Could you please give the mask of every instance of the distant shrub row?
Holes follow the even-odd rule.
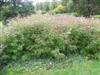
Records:
[[[0,44],[4,46],[1,53],[0,54],[0,59],[3,60],[3,59],[8,60],[29,60],[33,58],[51,58],[55,59],[62,58],[69,55],[74,54],[78,54],[87,56],[90,55],[94,55],[96,53],[100,52],[100,31],[95,29],[91,29],[87,30],[81,27],[68,28],[64,27],[61,33],[54,32],[50,26],[46,25],[37,25],[33,26],[28,26],[15,28],[13,32],[9,34],[5,35],[4,39],[6,39]]]

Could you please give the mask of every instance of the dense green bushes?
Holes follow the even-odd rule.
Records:
[[[84,30],[84,28],[79,28],[81,27],[77,28],[73,28],[68,36],[68,40],[69,40],[68,44],[64,47],[67,47],[64,49],[64,53],[67,54],[74,54],[89,55],[93,55],[98,52],[100,51],[100,41],[99,37],[95,37],[96,35],[100,36],[100,34],[99,31],[93,31],[93,29]],[[98,32],[99,34],[97,34]]]
[[[48,28],[50,27],[40,25],[28,27],[23,28],[25,27],[19,29],[15,28],[18,30],[13,33],[9,34],[5,42],[6,48],[5,48],[3,53],[8,56],[9,59],[18,60],[16,59],[22,58],[23,60],[32,58],[36,57],[37,58],[45,58],[54,56],[52,55],[52,51],[53,51],[60,48],[61,47],[60,45],[62,41],[59,36],[50,30],[52,29]]]
[[[100,52],[100,38],[99,40],[100,33],[99,33],[100,31],[95,31],[94,29],[90,29],[86,30],[85,28],[81,27],[72,28],[68,28],[64,30],[60,33],[54,32],[54,30],[52,30],[52,27],[47,25],[35,25],[33,26],[26,26],[18,27],[11,31],[10,34],[9,34],[5,36],[5,41],[1,44],[3,44],[5,48],[4,47],[2,54],[1,52],[1,57],[5,57],[6,59],[13,60],[20,60],[18,59],[24,60],[28,60],[34,58],[52,58],[57,59],[61,57],[61,58],[65,57],[65,55],[78,54],[87,56],[90,55],[94,55],[96,53]],[[11,33],[12,32],[14,33]]]

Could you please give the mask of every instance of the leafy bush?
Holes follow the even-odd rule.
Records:
[[[60,5],[57,6],[54,10],[55,13],[64,13],[65,11],[65,7],[64,6],[60,4]]]
[[[52,55],[51,53],[53,50],[60,49],[60,48],[62,44],[62,40],[59,36],[58,38],[58,35],[51,31],[52,30],[48,27],[43,25],[35,25],[37,26],[24,27],[17,29],[16,27],[16,31],[13,33],[9,34],[9,35],[5,42],[6,48],[4,50],[4,54],[8,56],[10,60],[11,59],[16,60],[20,58],[24,59],[35,58],[33,57],[37,58],[52,57],[51,55]]]
[[[18,59],[25,60],[29,60],[33,58],[48,58],[61,59],[65,57],[65,55],[75,54],[86,55],[84,56],[93,55],[97,53],[100,52],[100,38],[99,40],[100,33],[99,33],[100,31],[97,31],[93,29],[90,29],[86,30],[86,29],[82,27],[70,28],[71,29],[64,27],[61,33],[53,32],[55,31],[51,29],[53,28],[48,25],[44,25],[40,24],[41,25],[28,26],[14,27],[9,34],[5,35],[4,38],[5,39],[2,43],[4,46],[3,51],[0,55],[2,59],[3,58],[7,60],[20,60]]]
[[[99,37],[97,36],[100,36],[100,34],[97,33],[99,32],[92,29],[89,29],[87,30],[83,28],[79,27],[75,27],[77,28],[72,28],[71,32],[70,30],[70,35],[69,33],[67,40],[68,38],[67,44],[66,42],[65,48],[63,52],[63,53],[67,55],[70,54],[74,54],[89,55],[93,55],[98,52],[100,52],[100,39],[98,39]]]

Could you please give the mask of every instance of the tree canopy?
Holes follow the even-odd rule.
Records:
[[[24,16],[22,15],[26,16],[24,15],[30,15],[28,14],[34,13],[34,5],[33,7],[32,2],[28,1],[26,2],[22,2],[22,0],[1,0],[0,3],[0,11],[1,9],[0,16],[0,20],[5,20],[9,18],[10,17],[14,17],[18,15]]]
[[[72,12],[76,12],[81,15],[86,17],[90,17],[91,15],[100,14],[100,0],[62,0],[62,3],[65,7],[66,5],[66,12],[71,11]]]

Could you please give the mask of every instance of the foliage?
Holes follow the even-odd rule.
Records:
[[[14,33],[13,34],[9,34],[9,36],[6,40],[5,42],[6,48],[4,50],[4,54],[5,54],[11,59],[16,60],[22,57],[23,58],[24,58],[28,56],[28,58],[35,58],[33,57],[37,58],[41,58],[44,57],[42,58],[48,57],[52,57],[51,54],[52,51],[60,48],[62,46],[60,46],[62,42],[59,40],[61,40],[59,36],[58,38],[57,34],[56,36],[55,33],[51,32],[48,27],[46,28],[47,27],[40,25],[38,25],[34,27],[26,27],[23,29],[24,28],[20,29],[23,31],[18,31],[18,30]]]
[[[59,4],[61,4],[58,0],[54,0],[51,2],[47,0],[44,2],[42,2],[36,3],[35,9],[36,7],[36,11],[40,11],[39,10],[47,12],[54,10]]]
[[[60,4],[60,5],[57,6],[54,10],[55,13],[64,13],[65,11],[65,7],[64,6]]]
[[[17,3],[15,6],[11,4],[13,3],[10,2],[9,3],[3,4],[1,8],[0,6],[0,11],[1,9],[0,14],[0,19],[1,21],[5,21],[6,19],[14,17],[19,15],[23,16],[30,15],[32,13],[34,13],[34,5],[33,7],[32,3],[29,2],[25,3]]]
[[[73,4],[74,2],[73,6],[74,5],[76,9],[74,10],[76,11],[82,15],[86,17],[90,17],[91,15],[98,14],[100,11],[99,12],[100,6],[100,0],[73,0]]]
[[[47,1],[45,2],[36,3],[36,11],[40,11],[39,10],[48,12],[51,8],[50,6],[50,2]]]
[[[62,5],[65,6],[65,11],[66,13],[71,12],[73,12],[74,7],[73,6],[73,1],[71,0],[62,0]]]
[[[66,7],[66,12],[78,12],[76,13],[80,14],[80,16],[90,17],[91,15],[100,14],[100,10],[99,12],[100,8],[100,0],[62,0],[62,4]]]
[[[63,50],[65,51],[61,51],[66,55],[72,54],[76,54],[87,55],[85,56],[89,55],[93,55],[98,52],[100,51],[100,39],[98,37],[94,37],[97,35],[94,35],[98,33],[99,32],[93,33],[95,32],[91,29],[88,30],[88,31],[83,28],[77,27],[76,28],[72,28],[70,32],[69,31],[70,34],[64,38],[68,38],[66,40],[67,42],[65,44],[65,48]],[[98,35],[100,35],[99,33]]]
[[[85,28],[81,27],[71,28],[73,27],[69,28],[64,27],[64,28],[61,33],[53,32],[55,31],[51,29],[53,28],[48,25],[43,25],[39,24],[41,25],[28,26],[14,27],[15,28],[11,30],[11,32],[5,35],[4,35],[3,39],[5,39],[1,44],[5,45],[4,46],[4,47],[1,54],[0,54],[3,61],[4,59],[8,61],[9,60],[29,60],[33,58],[46,58],[57,59],[61,59],[65,57],[66,56],[78,54],[78,55],[89,56],[90,58],[91,54],[93,57],[96,53],[100,52],[100,38],[99,40],[100,33],[99,33],[100,31],[98,31],[94,29],[90,29],[86,30]]]

